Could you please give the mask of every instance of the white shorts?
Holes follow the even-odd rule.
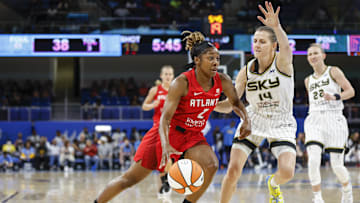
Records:
[[[270,147],[272,152],[277,159],[282,152],[291,152],[296,154],[296,139],[295,141],[296,135],[297,126],[295,118],[291,115],[271,116],[266,116],[257,114],[250,111],[248,113],[251,123],[251,128],[252,134],[242,140],[235,139],[239,136],[239,129],[242,125],[242,121],[238,126],[233,143],[233,147],[241,149],[248,155],[257,147],[261,144],[261,143],[265,138],[270,143]]]
[[[341,111],[320,111],[318,112],[313,112],[308,115],[305,120],[304,126],[305,134],[305,143],[308,147],[308,145],[315,144],[320,146],[329,152],[337,152],[341,153],[344,149],[345,144],[349,134],[347,122],[346,118],[343,115]]]

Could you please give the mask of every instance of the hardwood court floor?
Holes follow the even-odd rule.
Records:
[[[0,173],[0,199],[1,203],[36,203],[71,203],[84,202],[91,203],[98,192],[103,189],[107,182],[116,176],[121,175],[120,171],[102,171],[98,172],[75,172],[71,173],[57,172],[30,172]],[[158,177],[156,173],[153,173],[139,184],[127,190],[115,198],[112,202],[141,203],[166,203],[182,203],[183,196],[173,193],[168,200],[159,200],[156,193],[158,186]],[[257,174],[253,172],[245,172],[238,183],[237,190],[232,199],[231,203],[264,203],[268,202],[268,192],[264,180],[269,172],[262,171]],[[282,187],[286,203],[311,203],[312,194],[307,175],[307,170],[304,169],[297,172],[293,180]],[[340,203],[341,196],[340,185],[336,180],[335,176],[330,169],[322,168],[322,178],[323,196],[326,203]],[[225,172],[218,172],[212,184],[199,202],[204,203],[218,202],[220,193],[221,181]],[[360,168],[349,168],[353,185],[354,203],[360,203]]]

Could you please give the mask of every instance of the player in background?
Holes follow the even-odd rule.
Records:
[[[195,203],[201,197],[208,187],[212,180],[218,168],[218,160],[214,152],[207,142],[201,131],[203,130],[210,115],[219,100],[222,90],[228,98],[234,110],[243,120],[243,125],[240,131],[240,136],[245,137],[250,134],[250,123],[244,106],[237,95],[235,89],[229,76],[225,74],[217,72],[220,61],[219,51],[210,42],[206,41],[203,35],[199,32],[191,32],[187,31],[182,34],[189,34],[185,37],[186,43],[186,50],[189,50],[193,62],[187,66],[191,69],[177,77],[171,85],[164,106],[162,115],[160,121],[160,136],[162,148],[161,162],[160,167],[164,166],[172,154],[182,154],[182,157],[196,161],[202,168],[204,172],[204,183],[198,191],[185,197],[183,203]]]
[[[148,111],[154,108],[153,122],[153,126],[145,135],[136,152],[134,159],[135,163],[124,175],[119,177],[112,181],[104,191],[100,195],[97,201],[100,202],[105,202],[109,200],[119,192],[124,189],[125,183],[130,184],[136,184],[137,178],[137,172],[141,178],[142,174],[147,174],[153,170],[158,170],[156,156],[157,151],[161,149],[159,133],[159,123],[162,110],[168,91],[170,85],[174,77],[174,71],[173,67],[169,65],[164,65],[161,69],[160,75],[161,81],[157,81],[155,86],[151,88],[143,103],[142,108],[143,110]],[[159,172],[162,185],[158,193],[158,198],[165,194],[169,194],[171,190],[167,180],[167,176],[163,170],[167,171],[171,163],[169,161],[169,165]],[[116,190],[118,186],[119,190]]]
[[[292,50],[289,45],[288,39],[286,34],[282,28],[278,17],[280,10],[280,6],[274,11],[272,4],[265,1],[266,10],[259,4],[260,11],[264,14],[265,18],[259,16],[257,17],[265,26],[259,27],[254,34],[252,45],[254,52],[254,59],[250,60],[245,67],[241,69],[236,79],[235,87],[239,96],[243,95],[246,90],[246,98],[249,103],[247,109],[252,125],[252,134],[248,137],[244,139],[238,139],[239,133],[235,134],[231,151],[229,167],[222,183],[220,202],[225,203],[229,202],[236,189],[237,182],[241,175],[243,168],[250,153],[258,147],[265,138],[268,141],[272,152],[277,159],[278,164],[278,168],[275,174],[271,175],[266,178],[270,196],[270,203],[280,203],[284,202],[282,193],[279,185],[284,184],[291,180],[294,175],[296,156],[296,121],[293,115],[294,77]],[[228,113],[232,112],[226,100],[219,103],[215,110],[216,111]],[[277,53],[277,46],[279,46],[279,52]],[[242,122],[239,125],[241,128]]]
[[[308,174],[314,195],[313,202],[318,203],[324,203],[321,192],[321,179],[320,170],[322,149],[330,153],[330,162],[333,171],[342,185],[342,198],[341,203],[353,203],[352,188],[348,171],[344,165],[344,148],[349,134],[347,121],[342,112],[344,106],[342,101],[354,97],[355,93],[354,89],[339,67],[326,65],[324,61],[326,57],[326,55],[320,44],[311,44],[307,51],[307,59],[314,72],[304,80],[309,99],[309,113],[305,120],[304,128],[305,130],[305,142],[308,154]]]
[[[151,88],[142,105],[142,109],[146,111],[150,111],[150,110],[154,109],[153,122],[153,127],[149,130],[144,139],[151,139],[157,141],[159,137],[159,126],[160,118],[163,106],[171,83],[174,78],[174,71],[173,67],[169,65],[164,65],[161,69],[160,75],[161,81],[157,80],[154,87]],[[165,167],[165,172],[160,172],[160,177],[162,185],[158,193],[159,195],[168,194],[172,192],[167,179],[167,172],[171,163],[169,161],[169,166]],[[136,162],[142,159],[146,154],[146,150],[139,151],[139,149],[134,158],[135,163]],[[141,149],[145,149],[143,145]],[[143,162],[143,166],[146,167],[146,166]],[[141,143],[148,143],[145,141]],[[155,170],[157,169],[152,169]]]

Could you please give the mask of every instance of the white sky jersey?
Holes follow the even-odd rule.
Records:
[[[340,100],[333,100],[329,101],[324,99],[324,94],[327,93],[332,94],[330,95],[336,94],[340,94],[341,92],[341,88],[335,81],[332,77],[330,73],[331,68],[332,67],[328,66],[324,73],[319,77],[315,79],[314,72],[313,74],[309,76],[308,84],[309,106],[309,114],[310,112],[319,111],[326,111],[331,110],[340,111],[344,109],[343,102]]]
[[[262,73],[256,73],[251,71],[252,66],[255,62],[256,58],[249,61],[246,67],[247,69],[246,99],[250,103],[249,107],[252,111],[265,116],[270,115],[276,116],[279,115],[288,114],[292,115],[293,107],[294,85],[294,78],[279,71],[276,67],[276,56],[271,65]]]

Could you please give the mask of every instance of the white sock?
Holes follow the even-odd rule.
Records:
[[[352,190],[352,186],[350,182],[347,184],[348,185],[342,187],[342,188],[344,192],[348,192]]]
[[[280,186],[276,183],[275,178],[274,176],[271,180],[270,185],[273,187],[277,187]]]
[[[322,195],[321,190],[317,192],[313,192],[315,198],[322,199]]]

